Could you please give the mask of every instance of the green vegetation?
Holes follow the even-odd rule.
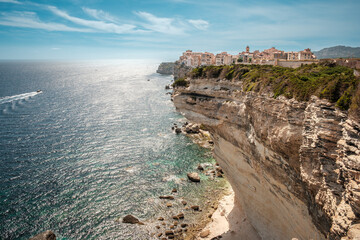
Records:
[[[184,78],[180,78],[176,80],[175,80],[173,84],[172,85],[173,87],[177,87],[181,86],[183,87],[187,87],[189,86],[189,82]]]
[[[243,81],[243,91],[267,92],[272,91],[275,98],[282,95],[288,98],[294,98],[300,101],[308,101],[313,94],[323,99],[327,99],[342,110],[349,110],[355,112],[360,112],[360,78],[356,78],[353,73],[353,69],[326,62],[320,64],[304,65],[296,69],[267,65],[245,65],[241,64],[228,66],[209,66],[196,68],[189,74],[191,78],[215,78],[226,79],[230,81]]]

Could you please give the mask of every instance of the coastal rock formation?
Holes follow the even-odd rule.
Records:
[[[235,204],[239,204],[245,212],[247,219],[258,232],[262,239],[356,239],[354,236],[359,232],[360,200],[360,121],[349,117],[346,111],[341,111],[328,101],[313,97],[308,102],[298,101],[280,96],[275,100],[272,93],[243,91],[242,82],[218,78],[189,79],[189,87],[179,87],[174,90],[173,101],[178,111],[191,121],[200,123],[211,132],[214,142],[214,156],[227,176],[235,193]]]

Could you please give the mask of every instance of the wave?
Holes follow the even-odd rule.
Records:
[[[10,103],[14,101],[22,100],[26,99],[25,100],[34,96],[41,93],[42,92],[36,92],[37,91],[33,92],[25,93],[22,94],[10,96],[8,96],[0,98],[0,106],[1,104]]]

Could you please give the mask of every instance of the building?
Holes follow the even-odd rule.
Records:
[[[306,49],[302,50],[304,51],[300,51],[298,56],[299,60],[309,60],[313,59],[313,54],[309,48]]]
[[[291,61],[295,60],[299,60],[299,54],[300,53],[296,52],[290,51],[292,52],[286,52],[287,58],[286,60]]]
[[[199,52],[192,52],[192,50],[187,50],[187,51],[183,53],[183,55],[179,58],[180,63],[187,65],[185,66],[194,67],[210,65],[214,65],[215,63],[215,55],[211,53],[207,52],[203,53]]]
[[[231,55],[226,52],[223,52],[219,54],[216,54],[215,59],[215,65],[228,65],[232,64],[232,55]]]
[[[215,55],[211,53],[207,52],[201,54],[201,64],[202,66],[215,65],[216,61],[215,60]]]

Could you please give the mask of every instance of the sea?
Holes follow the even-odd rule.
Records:
[[[183,210],[180,201],[185,200],[192,204],[202,205],[213,190],[223,188],[223,181],[213,180],[202,174],[200,184],[192,183],[186,180],[187,172],[194,171],[199,163],[214,163],[211,152],[196,145],[187,136],[175,134],[171,129],[174,124],[181,125],[186,121],[175,109],[165,85],[170,84],[174,77],[157,74],[158,62],[146,60],[101,60],[96,61],[0,61],[0,239],[27,239],[46,230],[52,230],[59,239],[151,239],[159,216],[165,217]],[[129,213],[141,220],[145,225],[131,225],[122,223],[122,218]],[[170,195],[173,188],[177,189],[171,210],[165,206],[166,201],[159,199],[159,195]],[[188,217],[187,221],[197,222],[197,214]]]

